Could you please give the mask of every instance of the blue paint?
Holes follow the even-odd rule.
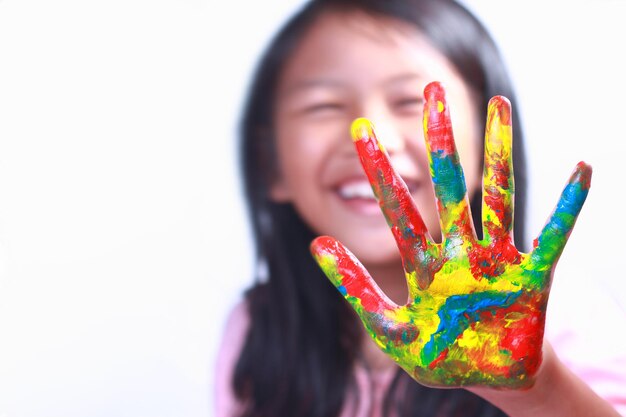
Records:
[[[346,287],[342,285],[338,286],[337,287],[337,288],[339,291],[344,297],[347,296],[348,293]]]
[[[444,155],[442,150],[437,152],[431,152],[431,156],[433,175],[433,181],[437,197],[441,201],[444,206],[451,204],[457,204],[462,201],[466,193],[466,188],[463,171],[457,157],[449,155]]]
[[[577,217],[586,199],[589,189],[585,187],[580,183],[570,183],[565,188],[562,193],[554,212],[546,224],[537,240],[538,246],[532,255],[533,262],[537,265],[550,266],[560,254],[564,247],[569,234],[574,226]]]
[[[447,299],[445,304],[441,308],[438,313],[440,319],[440,323],[437,330],[426,344],[421,354],[423,363],[429,364],[433,361],[447,348],[452,345],[457,338],[469,327],[471,323],[478,322],[481,314],[486,311],[493,309],[506,308],[512,305],[522,292],[522,290],[512,293],[485,292],[460,295],[453,296]]]

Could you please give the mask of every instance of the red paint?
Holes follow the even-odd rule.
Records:
[[[381,312],[381,299],[376,293],[372,291],[370,286],[365,284],[366,280],[360,278],[361,271],[353,263],[340,261],[338,268],[338,272],[343,276],[342,283],[346,290],[348,295],[359,298],[364,309],[370,312]]]
[[[503,273],[507,265],[519,264],[521,261],[521,255],[510,239],[496,239],[489,245],[486,248],[479,244],[476,244],[468,248],[468,256],[470,263],[471,272],[475,279],[479,280],[485,278],[495,278]]]
[[[493,359],[490,354],[486,354],[484,345],[480,346],[462,349],[467,356],[469,360],[468,362],[472,364],[479,369],[485,370],[489,370],[490,373],[494,375],[508,375],[509,367],[505,365],[499,366],[494,366]],[[495,334],[499,336],[503,331],[501,323],[485,322],[481,322],[482,332],[486,331],[491,334]],[[473,330],[476,330],[476,323],[472,323],[469,327]],[[463,338],[463,333],[456,339],[459,340]]]
[[[434,369],[437,365],[437,364],[446,359],[447,356],[449,351],[449,348],[445,348],[436,359],[431,362],[428,366],[430,369]]]
[[[502,226],[497,226],[491,222],[485,224],[489,231],[491,236],[502,235],[502,232],[508,233],[512,228],[512,222],[513,220],[511,207],[507,204],[505,204],[505,200],[500,197],[498,190],[488,189],[487,194],[484,198],[484,203],[494,211]]]
[[[363,139],[356,141],[355,145],[363,167],[370,183],[373,187],[384,214],[389,224],[402,225],[411,229],[413,236],[426,235],[428,231],[409,191],[401,177],[395,172],[387,156],[379,147],[376,137],[372,137],[367,140]]]
[[[469,240],[474,240],[475,234],[473,223],[466,200],[464,200],[458,205],[465,206],[461,208],[461,213],[454,222],[456,229],[455,235],[463,236]],[[450,214],[446,214],[444,218],[451,218]],[[447,211],[445,208],[442,209]]]
[[[327,254],[333,256],[336,261],[337,267],[337,272],[341,277],[341,285],[346,289],[347,295],[360,299],[361,304],[366,311],[380,313],[385,310],[393,308],[385,301],[387,299],[378,288],[373,280],[354,256],[346,250],[344,246],[331,237],[325,236],[321,236],[314,240],[311,247],[313,253],[319,255]]]
[[[490,320],[499,325],[505,332],[500,343],[501,348],[510,351],[512,359],[524,367],[524,373],[531,375],[535,374],[541,362],[542,343],[544,334],[545,300],[543,295],[526,293],[519,297],[516,303],[504,309],[497,309]]]
[[[509,182],[509,178],[511,178],[510,166],[507,161],[497,160],[491,159],[491,168],[493,173],[493,177],[495,184],[505,190],[509,190],[510,186]]]
[[[503,96],[495,96],[490,99],[489,103],[489,107],[494,106],[496,111],[494,112],[489,112],[488,117],[488,126],[492,126],[493,118],[498,113],[500,120],[500,124],[510,126],[512,122],[511,113],[511,105],[510,100]]]
[[[431,152],[441,152],[445,155],[456,155],[457,153],[453,135],[452,126],[444,89],[440,82],[431,82],[424,90],[426,102],[424,112],[428,114],[427,131],[427,142]],[[443,110],[439,111],[440,102],[443,106]]]
[[[590,183],[592,175],[592,170],[591,166],[582,161],[576,165],[575,172],[571,179],[570,178],[570,183],[576,180],[580,183],[582,189],[588,190],[590,187]]]

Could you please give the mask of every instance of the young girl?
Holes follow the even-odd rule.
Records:
[[[371,119],[396,171],[402,177],[433,240],[442,240],[422,128],[423,90],[434,79],[444,84],[458,151],[463,166],[474,224],[481,225],[483,131],[489,99],[499,94],[517,102],[497,48],[480,23],[460,5],[448,0],[313,0],[288,22],[272,42],[260,64],[250,90],[242,125],[242,152],[246,194],[255,237],[259,270],[256,284],[247,291],[244,302],[235,308],[227,325],[218,364],[216,407],[218,416],[528,416],[618,416],[614,409],[561,363],[546,340],[542,362],[531,388],[499,390],[487,387],[443,389],[419,385],[374,344],[348,303],[326,278],[310,253],[310,244],[318,235],[333,235],[355,254],[391,301],[403,306],[407,299],[407,284],[398,248],[370,188],[349,135],[351,122],[361,116]],[[511,111],[515,176],[515,244],[521,252],[530,250],[523,238],[526,188],[523,137],[515,107]]]

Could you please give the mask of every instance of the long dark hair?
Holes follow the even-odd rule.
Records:
[[[502,58],[495,43],[480,22],[464,7],[450,0],[312,0],[293,16],[274,37],[261,59],[251,83],[240,126],[240,152],[245,194],[256,248],[257,274],[255,283],[246,293],[250,327],[234,373],[233,386],[235,394],[245,406],[244,416],[288,416],[327,417],[338,416],[349,392],[357,394],[352,370],[360,344],[360,324],[342,297],[323,275],[307,249],[315,235],[290,204],[271,202],[268,189],[276,177],[277,165],[272,123],[278,81],[285,64],[307,30],[322,13],[329,11],[363,11],[373,16],[391,17],[414,25],[456,68],[468,85],[480,94],[481,120],[486,120],[487,101],[494,95],[504,95],[513,102],[514,160],[516,186],[515,203],[515,237],[517,246],[523,249],[526,181],[523,136],[515,105],[516,98]],[[416,383],[404,372],[398,371],[386,396],[385,411],[394,410],[400,416],[498,416],[504,414],[489,403],[463,389],[446,390],[426,388]],[[472,210],[476,224],[480,225],[481,195],[472,196]]]

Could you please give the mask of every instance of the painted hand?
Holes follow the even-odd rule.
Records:
[[[435,387],[486,386],[505,388],[531,387],[542,359],[542,347],[546,309],[553,271],[587,195],[591,177],[591,167],[581,162],[574,170],[551,216],[536,240],[531,253],[521,253],[515,248],[512,237],[513,210],[512,140],[510,102],[499,95],[490,101],[486,129],[482,216],[483,240],[477,240],[472,221],[464,177],[454,142],[444,90],[439,83],[431,83],[425,89],[424,129],[431,173],[443,236],[441,244],[433,241],[405,184],[391,166],[387,154],[376,138],[371,124],[365,118],[353,122],[352,133],[361,161],[399,248],[407,280],[410,300],[404,305],[397,305],[384,294],[358,260],[339,242],[328,236],[318,237],[311,245],[312,252],[324,272],[352,306],[375,342],[418,382]]]

